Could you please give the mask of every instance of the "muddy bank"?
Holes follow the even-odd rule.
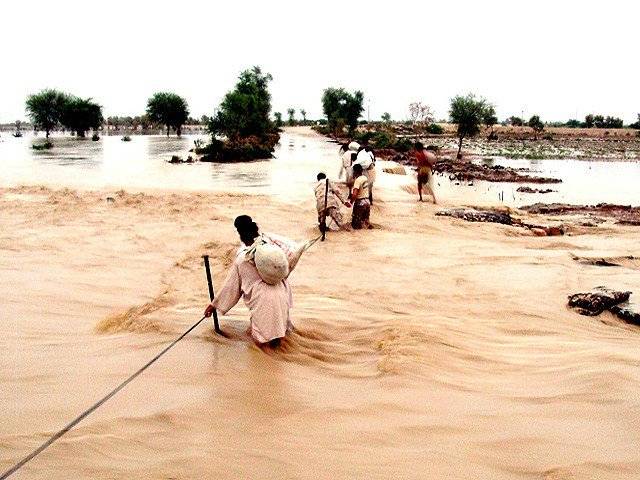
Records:
[[[462,153],[465,159],[477,157],[498,157],[532,159],[567,158],[583,160],[624,160],[631,161],[640,159],[640,131],[631,129],[575,129],[546,127],[542,133],[536,136],[529,127],[494,126],[493,131],[488,128],[475,137],[464,140]],[[455,158],[457,151],[457,139],[455,135],[455,125],[447,124],[440,124],[445,132],[438,135],[415,131],[412,127],[397,125],[391,126],[391,133],[399,138],[405,138],[413,142],[419,139],[424,144],[437,146],[442,152]],[[389,132],[389,126],[374,125],[367,128],[371,132]]]
[[[562,183],[560,179],[549,177],[532,176],[524,173],[518,169],[497,165],[490,166],[482,164],[473,163],[467,160],[459,161],[454,161],[450,151],[449,154],[443,153],[439,156],[443,158],[437,162],[434,168],[434,172],[448,175],[450,180],[454,180],[468,182],[478,180],[493,182],[524,183],[547,184]],[[375,150],[376,156],[382,159],[394,161],[402,165],[409,166],[415,166],[415,160],[412,153],[403,153],[388,149]]]
[[[618,224],[627,225],[640,226],[640,207],[636,207],[603,203],[595,205],[577,205],[557,203],[548,204],[540,203],[520,207],[521,209],[530,213],[554,216],[569,215],[586,215],[597,218],[614,218]]]
[[[593,316],[599,315],[606,310],[617,316],[621,320],[632,325],[640,325],[640,310],[636,304],[629,302],[632,292],[630,291],[619,291],[603,286],[599,286],[588,292],[572,294],[568,298],[568,306],[572,308],[582,315]]]
[[[472,163],[467,161],[438,161],[435,166],[434,171],[438,173],[443,173],[448,175],[451,180],[468,181],[480,180],[492,182],[526,183],[547,184],[562,183],[561,179],[546,177],[541,177],[524,174],[513,168],[498,165],[490,166]]]
[[[470,222],[493,223],[524,228],[530,230],[535,236],[560,236],[565,234],[565,229],[564,225],[541,225],[525,222],[523,219],[512,216],[511,212],[507,209],[500,208],[488,209],[462,208],[450,208],[435,212],[435,216],[444,216],[458,218]]]

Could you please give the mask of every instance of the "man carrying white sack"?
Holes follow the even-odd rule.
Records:
[[[350,224],[345,222],[341,210],[342,205],[349,208],[351,206],[349,202],[343,199],[341,192],[329,181],[324,173],[320,172],[317,176],[317,182],[314,188],[320,230],[326,227],[331,230],[350,230]]]
[[[293,303],[291,288],[287,279],[290,273],[295,267],[302,253],[313,244],[316,240],[299,245],[287,239],[273,235],[260,234],[257,224],[248,215],[241,215],[235,219],[234,223],[244,247],[240,249],[219,294],[206,308],[205,316],[210,317],[215,309],[224,315],[235,306],[242,297],[250,312],[250,322],[249,333],[258,344],[268,344],[273,347],[277,347],[284,336],[294,328],[289,314]]]
[[[356,158],[360,145],[356,142],[350,142],[350,143],[342,145],[340,150],[341,162],[341,166],[338,178],[341,178],[344,172],[346,188],[350,191],[353,185],[354,178],[353,176],[352,165]]]

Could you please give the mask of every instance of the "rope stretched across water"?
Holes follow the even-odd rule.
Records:
[[[204,316],[138,370],[103,397],[52,436],[40,446],[0,476],[0,480],[4,480],[19,470],[26,464],[74,427],[94,411],[107,401],[143,372],[199,325],[207,316]]]

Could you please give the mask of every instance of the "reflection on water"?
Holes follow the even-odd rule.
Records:
[[[53,137],[55,148],[47,151],[34,151],[31,145],[45,140],[31,136],[16,138],[4,133],[0,139],[0,185],[35,184],[62,185],[79,188],[154,188],[184,190],[217,190],[248,191],[292,199],[308,198],[318,171],[325,171],[331,177],[336,177],[339,167],[336,144],[328,142],[322,138],[293,131],[283,132],[273,159],[244,163],[222,164],[201,163],[172,165],[166,162],[174,155],[186,157],[195,139],[207,139],[202,135],[188,135],[181,138],[161,136],[133,136],[131,142],[123,142],[119,136],[102,137],[99,141],[62,136]],[[438,175],[436,180],[442,199],[454,202],[499,202],[514,206],[537,202],[595,203],[604,202],[640,205],[640,197],[637,193],[640,182],[640,164],[636,162],[616,162],[564,160],[516,160],[500,158],[478,160],[488,166],[501,165],[521,169],[530,174],[561,178],[563,183],[546,185],[529,184],[533,188],[551,188],[554,192],[542,195],[516,192],[520,184],[477,182],[470,186],[467,182],[451,182],[446,176]],[[379,175],[378,184],[414,183],[410,177],[392,178]]]
[[[174,155],[186,158],[196,139],[208,139],[203,135],[188,135],[181,138],[161,136],[133,136],[131,142],[123,142],[119,136],[102,137],[99,141],[63,136],[52,137],[55,146],[52,150],[36,151],[31,148],[32,143],[42,143],[44,139],[31,136],[16,138],[3,135],[0,144],[0,161],[2,165],[0,185],[33,184],[62,185],[83,188],[155,188],[189,190],[241,190],[291,198],[307,197],[318,170],[327,170],[330,175],[337,175],[338,167],[335,145],[318,138],[295,134],[283,133],[273,159],[243,163],[222,164],[202,163],[173,165],[166,162]]]

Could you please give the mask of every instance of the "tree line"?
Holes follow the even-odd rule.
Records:
[[[186,122],[204,124],[211,135],[211,143],[200,149],[213,159],[259,158],[271,153],[278,140],[278,130],[284,123],[280,111],[271,115],[271,97],[268,86],[273,77],[256,66],[240,73],[235,87],[227,93],[213,116],[202,116],[199,121],[189,117],[188,102],[173,92],[156,92],[148,99],[146,114],[134,117],[110,117],[106,120],[113,125],[138,126],[144,127],[162,125],[168,137],[172,129],[179,137]],[[97,131],[104,122],[102,107],[90,98],[83,98],[57,90],[47,89],[26,98],[26,109],[34,128],[45,131],[47,136],[56,128],[63,127],[83,138],[89,130]],[[329,87],[323,91],[321,99],[324,117],[327,132],[336,135],[346,133],[352,135],[359,125],[364,108],[364,93],[359,90],[350,92],[340,87]],[[483,126],[490,128],[493,136],[493,128],[498,122],[494,105],[483,98],[472,94],[454,96],[450,101],[449,121],[457,126],[460,154],[464,139],[478,134]],[[435,122],[431,107],[421,102],[414,102],[409,105],[410,123],[428,133],[443,133],[442,127]],[[617,117],[589,114],[584,121],[570,120],[564,125],[589,128],[622,128],[623,121]],[[527,126],[533,129],[536,136],[544,130],[545,124],[538,115],[534,115],[527,121],[513,115],[502,123],[517,126]],[[289,108],[287,112],[289,125],[297,124],[295,109]],[[391,115],[386,111],[381,117],[383,122],[391,123]],[[303,124],[308,122],[305,109],[300,109]],[[628,126],[640,129],[640,113],[637,122]]]
[[[91,130],[96,132],[104,125],[103,107],[89,98],[84,99],[72,94],[53,89],[45,89],[38,93],[29,95],[25,103],[26,111],[34,129],[44,131],[47,139],[52,131],[61,128],[74,132],[78,137],[85,137],[87,132]],[[185,99],[174,93],[168,92],[157,92],[148,99],[146,111],[144,115],[133,117],[107,117],[107,123],[117,126],[125,126],[146,128],[159,125],[166,127],[167,137],[172,129],[180,136],[183,126],[190,120],[188,105]]]
[[[554,127],[581,128],[594,128],[617,129],[624,128],[624,123],[621,118],[613,116],[605,116],[597,114],[588,114],[583,121],[575,119],[571,119],[565,122],[549,122],[548,125]],[[505,125],[520,126],[529,126],[530,121],[526,122],[522,118],[515,116],[510,116],[504,123]],[[638,114],[638,121],[627,125],[628,128],[640,128],[640,114]]]

